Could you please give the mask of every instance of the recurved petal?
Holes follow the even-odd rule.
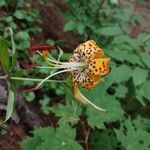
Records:
[[[96,59],[101,58],[103,57],[103,53],[102,49],[97,46],[95,41],[94,40],[90,40],[86,42],[79,45],[74,51],[74,55],[73,55],[75,60],[78,61],[83,61],[87,62],[91,60],[89,59]]]
[[[106,110],[102,108],[97,106],[89,100],[80,92],[77,82],[73,81],[74,95],[74,96],[76,99],[77,100],[81,102],[90,106],[91,106],[99,111],[104,111],[102,112],[106,111]]]
[[[103,76],[109,73],[110,70],[109,65],[110,58],[103,58],[99,59],[94,59],[89,62],[88,67],[88,73],[96,75],[100,75]]]
[[[83,71],[81,71],[77,70],[72,72],[73,77],[74,81],[75,81],[81,85],[83,87],[89,90],[95,86],[95,85],[101,81],[101,76],[99,75],[89,74],[87,69]]]

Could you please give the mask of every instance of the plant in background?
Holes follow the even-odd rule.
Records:
[[[83,71],[83,76],[79,79],[75,80],[77,84],[81,84],[80,91],[97,106],[100,106],[108,111],[104,113],[99,113],[94,109],[81,105],[74,101],[74,96],[70,87],[70,79],[63,81],[58,79],[65,79],[60,75],[55,78],[59,80],[46,80],[45,83],[46,87],[42,89],[44,93],[43,99],[45,100],[40,99],[41,110],[46,114],[53,113],[58,118],[57,127],[50,127],[33,130],[30,136],[25,139],[20,143],[23,150],[42,149],[49,149],[50,145],[54,146],[51,150],[62,149],[74,149],[79,150],[83,149],[78,143],[82,144],[86,150],[92,145],[94,150],[104,149],[105,150],[112,150],[116,149],[125,150],[138,149],[149,150],[149,131],[150,123],[148,119],[149,115],[148,111],[149,107],[150,96],[149,92],[150,86],[150,80],[149,82],[150,72],[149,70],[150,66],[150,36],[145,32],[140,32],[137,36],[133,36],[130,28],[132,24],[140,26],[142,19],[142,15],[149,17],[142,12],[137,14],[133,7],[134,1],[100,0],[82,0],[78,1],[74,0],[67,0],[69,6],[68,11],[65,15],[67,21],[65,27],[64,26],[65,31],[73,30],[78,32],[82,40],[86,41],[93,38],[98,44],[102,46],[107,57],[112,58],[110,63],[112,71],[104,78],[104,82],[95,85],[90,92],[83,87],[90,87],[80,81],[82,80],[87,73]],[[12,74],[8,73],[9,68],[13,55],[10,53],[8,61],[3,61],[4,57],[2,58],[2,66],[5,66],[5,62],[7,67],[2,69],[12,78],[8,78],[7,82],[11,84],[9,92],[9,97],[15,97],[14,85],[18,84],[18,80],[24,80],[23,84],[31,82],[43,82],[43,78],[37,79],[33,77],[42,76],[40,77],[46,76],[52,73],[59,73],[57,72],[51,72],[49,64],[54,67],[58,63],[59,54],[54,60],[48,50],[40,47],[38,54],[33,56],[41,66],[39,67],[36,63],[28,67],[29,73],[21,69],[15,68]],[[47,97],[51,91],[51,86],[54,84],[58,86],[53,86],[53,91],[57,89],[57,87],[63,87],[63,96],[65,96],[65,103],[64,101],[64,97],[58,97],[59,102],[53,102],[54,98],[50,96],[50,102]],[[79,54],[74,51],[74,55],[67,64],[75,60],[80,60],[80,53]],[[3,40],[1,40],[5,47],[12,49],[9,43]],[[33,94],[26,94],[29,100],[33,99]],[[12,106],[13,99],[9,101],[7,106]],[[78,47],[82,49],[81,53],[84,52],[83,44]],[[55,63],[47,60],[48,56],[53,61],[58,61]],[[11,114],[12,107],[8,107],[9,113],[7,114]],[[93,86],[99,78],[94,78]],[[71,71],[72,76],[77,77],[73,75],[77,70]],[[31,75],[32,79],[24,77]],[[34,74],[30,74],[30,69],[35,69],[31,71]],[[8,51],[2,55],[6,54],[6,59]],[[92,58],[91,63],[95,61]],[[61,66],[65,64],[60,64],[57,66]],[[36,52],[37,48],[32,52]],[[46,69],[40,67],[45,66]],[[82,132],[84,135],[80,137]],[[102,60],[107,59],[102,57]],[[64,54],[60,57],[63,58]],[[96,73],[93,69],[92,72]],[[93,67],[99,66],[99,64]],[[49,42],[54,42],[50,40]]]
[[[31,4],[24,0],[13,0],[13,2],[9,0],[2,0],[0,3],[0,13],[5,15],[0,16],[0,32],[2,36],[5,33],[5,38],[6,36],[9,41],[9,35],[7,35],[4,31],[6,27],[8,27],[12,28],[15,34],[14,33],[14,38],[16,42],[17,46],[16,47],[18,51],[18,53],[23,52],[21,51],[29,47],[30,35],[35,36],[39,34],[42,30],[40,27],[41,22],[39,17],[39,13],[38,10],[32,8]],[[22,58],[22,56],[20,53],[19,57]]]
[[[109,107],[110,112],[107,113],[105,117],[101,116],[102,117],[96,116],[96,113],[91,110],[87,110],[86,114],[88,123],[91,127],[95,127],[102,130],[97,130],[92,133],[91,134],[95,141],[91,138],[93,144],[95,149],[114,149],[118,147],[121,149],[135,149],[141,146],[144,149],[148,149],[148,145],[146,141],[146,137],[148,137],[148,124],[147,127],[146,132],[137,128],[134,130],[131,122],[139,120],[135,117],[140,115],[143,120],[150,116],[147,113],[147,108],[149,108],[149,104],[150,98],[149,94],[148,89],[150,89],[150,80],[149,82],[150,72],[149,70],[150,66],[150,42],[149,29],[144,32],[139,32],[135,37],[132,30],[131,25],[137,26],[137,28],[141,26],[143,18],[142,17],[149,19],[149,17],[146,12],[137,12],[133,6],[136,6],[137,1],[131,1],[97,0],[82,0],[80,1],[66,0],[68,5],[69,5],[68,10],[65,14],[66,19],[66,23],[64,27],[64,31],[69,31],[73,30],[78,32],[82,40],[94,39],[99,45],[101,44],[104,48],[106,55],[112,59],[111,64],[112,70],[110,74],[106,76],[105,81],[103,87],[95,87],[89,95],[87,92],[87,96],[93,99],[95,103],[98,103],[98,99],[95,95],[102,92],[100,97],[101,101],[101,104],[104,108]],[[118,110],[117,114],[122,113],[124,110],[127,117],[131,117],[127,123],[125,118],[122,115],[118,116],[112,115],[116,108]],[[138,137],[138,132],[140,132],[144,135],[142,139],[135,137],[134,134]],[[113,106],[112,102],[116,102],[122,106],[120,111],[120,107]],[[121,128],[125,125],[127,130],[124,133],[123,128]],[[130,139],[133,139],[134,146],[130,143]],[[117,141],[121,141],[121,145],[117,145]],[[123,133],[127,134],[122,139]],[[142,5],[144,1],[137,3]],[[115,136],[115,131],[117,134],[117,139]],[[115,121],[117,117],[118,122]],[[111,124],[112,121],[115,124]],[[120,125],[120,128],[117,126]],[[95,96],[95,100],[93,98]],[[115,130],[117,127],[117,131]]]

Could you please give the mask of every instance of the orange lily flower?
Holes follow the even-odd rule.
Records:
[[[53,58],[54,57],[49,57],[49,53],[48,50],[43,50],[42,52],[37,49],[36,52],[41,55],[50,66],[51,67],[41,66],[35,66],[38,68],[42,68],[55,69],[55,72],[54,72],[40,82],[34,89],[38,89],[45,81],[54,76],[61,73],[67,72],[71,72],[72,78],[73,80],[74,96],[76,99],[83,103],[91,106],[98,110],[103,111],[105,111],[105,109],[99,107],[94,104],[85,97],[80,91],[78,87],[78,84],[85,88],[89,90],[94,87],[97,83],[101,82],[104,75],[108,74],[110,70],[109,68],[109,64],[110,58],[103,58],[103,53],[102,49],[97,46],[95,41],[91,40],[81,44],[74,50],[73,55],[69,60],[68,62],[62,62]],[[56,72],[56,69],[61,69],[60,71]],[[32,46],[30,49],[31,50]],[[61,52],[60,48],[59,49]]]
[[[78,83],[79,84],[83,87],[89,90],[102,80],[102,76],[103,76],[109,73],[109,64],[110,58],[103,58],[103,54],[104,56],[102,49],[101,49],[97,46],[95,41],[91,40],[81,44],[74,50],[73,57],[68,60],[71,62],[80,62],[85,63],[85,66],[83,68],[76,70],[72,71],[73,80],[74,86],[74,97],[83,103],[90,105],[97,109],[101,111],[105,111],[105,110],[95,105],[85,97],[83,96],[78,87]]]

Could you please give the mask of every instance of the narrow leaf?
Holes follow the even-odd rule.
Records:
[[[10,69],[10,65],[11,67],[10,62],[10,58],[8,48],[8,44],[9,46],[8,42],[1,38],[0,39],[0,62],[5,73],[8,73]]]
[[[10,28],[6,28],[6,31],[9,30],[11,38],[12,50],[12,56],[11,69],[12,70],[16,65],[17,58],[16,47],[14,40],[13,34],[13,30]]]
[[[15,99],[15,94],[11,86],[12,86],[8,81],[8,87],[9,91],[8,89],[8,95],[7,106],[6,113],[6,117],[4,122],[6,122],[11,116],[13,112],[14,103]]]

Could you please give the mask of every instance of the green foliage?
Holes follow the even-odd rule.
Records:
[[[29,45],[30,35],[34,36],[41,32],[41,28],[39,26],[40,22],[41,24],[39,17],[38,19],[39,12],[35,9],[33,9],[31,5],[25,1],[23,0],[15,0],[12,2],[7,2],[10,0],[2,0],[0,3],[1,14],[2,13],[6,14],[4,15],[0,18],[0,33],[3,34],[3,32],[5,29],[5,28],[9,27],[13,29],[15,33],[14,36],[17,43],[17,50],[18,48],[21,52],[22,49],[28,48]],[[5,10],[9,10],[8,12]],[[5,36],[7,37],[7,33]]]
[[[124,2],[131,7],[125,8],[119,7],[118,1],[113,1],[109,0],[105,1],[96,0],[92,1],[86,0],[77,1],[67,0],[69,6],[69,10],[65,14],[66,19],[66,23],[64,27],[64,31],[68,31],[73,30],[78,32],[83,40],[92,39],[96,40],[98,44],[102,46],[105,50],[105,54],[111,58],[111,73],[104,78],[104,83],[100,84],[89,92],[87,92],[87,97],[93,102],[107,110],[106,113],[99,114],[94,110],[88,107],[86,113],[88,123],[91,127],[95,127],[99,129],[103,129],[103,132],[95,133],[92,138],[97,139],[95,143],[93,139],[92,140],[95,149],[99,149],[99,147],[104,147],[101,149],[113,149],[118,146],[116,145],[117,141],[121,141],[121,145],[120,149],[147,149],[147,143],[148,135],[147,130],[144,131],[140,130],[136,131],[131,127],[129,125],[130,120],[125,122],[125,124],[120,120],[124,120],[123,114],[130,116],[128,110],[129,104],[131,110],[134,109],[134,115],[142,114],[139,109],[149,108],[149,93],[150,85],[149,81],[150,73],[149,69],[150,65],[150,50],[149,52],[150,46],[150,39],[148,34],[144,33],[139,33],[136,38],[132,38],[131,33],[130,23],[136,25],[141,22],[142,16],[144,13],[140,16],[133,12],[133,8],[131,2]],[[106,132],[109,128],[107,125],[117,121],[121,125],[120,129],[115,130],[117,134],[117,140],[116,137],[112,139],[112,133],[114,137],[115,136],[112,132],[113,128],[111,130],[111,135]],[[124,134],[122,130],[124,124],[128,131]],[[137,142],[133,147],[129,144],[134,144],[132,143]],[[143,144],[139,143],[143,141]],[[137,121],[138,119],[133,120]],[[109,142],[109,144],[105,143]]]
[[[81,107],[74,101],[75,99],[73,98],[72,91],[69,89],[71,88],[65,87],[66,95],[65,93],[66,99],[66,105],[60,104],[59,104],[56,106],[51,107],[50,110],[58,117],[60,117],[59,122],[59,124],[62,124],[71,123],[72,125],[77,124],[80,119],[79,117],[81,114]]]
[[[3,72],[4,70],[5,76],[2,76],[2,79],[4,79],[8,78],[9,74],[10,76],[11,74],[16,67],[17,58],[16,60],[17,55],[14,41],[13,36],[13,32],[11,28],[7,28],[7,30],[9,30],[11,38],[11,45],[12,45],[10,50],[9,52],[10,43],[7,41],[1,38],[0,39],[0,62],[2,65],[1,64],[2,68]],[[16,95],[16,91],[15,86],[11,81],[7,81],[8,89],[8,95],[7,104],[6,113],[6,117],[4,122],[6,122],[11,116],[13,112]]]
[[[66,23],[64,26],[64,32],[75,30],[83,41],[90,39],[94,39],[104,50],[105,56],[111,57],[111,72],[107,76],[103,78],[103,82],[100,83],[90,91],[80,88],[89,100],[98,106],[105,108],[106,112],[101,113],[88,106],[85,106],[76,101],[73,97],[72,88],[68,80],[64,84],[52,83],[46,84],[42,97],[39,102],[41,110],[45,115],[54,114],[58,120],[56,128],[50,127],[32,130],[32,135],[21,142],[21,146],[23,150],[28,150],[32,149],[39,150],[43,149],[46,150],[52,149],[53,150],[60,149],[68,150],[72,149],[78,150],[82,149],[78,142],[77,130],[80,124],[85,123],[88,128],[92,129],[89,134],[89,138],[83,139],[84,143],[88,144],[93,146],[95,150],[103,149],[106,150],[115,150],[113,149],[128,150],[147,150],[149,147],[149,132],[150,121],[144,117],[149,117],[147,112],[150,102],[150,69],[150,37],[146,32],[140,33],[133,37],[131,30],[130,25],[140,25],[142,19],[142,15],[138,15],[134,12],[133,5],[130,1],[124,3],[131,7],[126,7],[120,6],[119,0],[66,0],[69,8],[65,15],[66,19]],[[37,35],[41,30],[38,26],[34,25],[40,23],[39,19],[37,19],[38,11],[30,8],[32,7],[23,1],[16,0],[17,4],[12,13],[0,18],[0,32],[2,32],[6,26],[10,25],[15,31],[16,48],[20,51],[28,47],[29,43],[30,35]],[[13,38],[11,36],[11,45],[3,39],[0,39],[0,59],[4,72],[7,74],[21,77],[26,74],[20,69],[18,70],[14,67],[16,62],[16,52]],[[6,119],[9,119],[12,113],[15,95],[14,82],[9,82],[8,85],[10,85]],[[33,72],[33,76],[49,74],[49,70],[39,69]],[[6,0],[2,0],[0,3],[1,8],[7,7],[8,8],[14,6],[14,3],[7,3]],[[25,95],[28,101],[32,101],[35,97],[35,93],[30,93]],[[49,93],[55,97],[57,95],[60,100],[59,103],[53,102],[53,98],[49,97]],[[61,59],[65,60],[71,54],[63,54]],[[54,40],[48,38],[47,43],[54,44]],[[24,82],[24,85],[31,85],[31,82],[27,83]],[[45,65],[45,63],[37,57],[36,59],[40,61]],[[85,131],[81,129],[79,130],[84,133]],[[8,48],[10,48],[11,55],[9,52]],[[62,53],[56,55],[59,57]],[[9,38],[6,33],[5,37]],[[25,55],[17,55],[21,57]]]
[[[105,94],[105,89],[107,85],[105,85],[105,82],[96,87],[91,91],[86,94],[89,99],[96,104],[101,107],[106,109],[106,112],[100,113],[91,108],[87,108],[87,112],[88,122],[91,127],[96,127],[100,129],[106,128],[105,127],[105,125],[103,124],[113,122],[119,120],[121,120],[123,116],[123,112],[124,113],[119,103],[115,98],[114,96],[111,96],[106,93]]]
[[[93,134],[92,132],[91,138],[91,142],[94,146],[94,148],[95,150],[99,150],[100,147],[102,150],[114,150],[117,146],[117,140],[114,134],[115,133],[113,133],[110,131],[101,131],[101,132],[96,130]]]
[[[8,87],[9,91],[8,89],[8,95],[7,106],[6,115],[5,122],[11,117],[13,112],[15,99],[16,94],[15,90],[13,86],[14,85],[10,83],[12,82],[6,82],[8,83]]]
[[[134,127],[132,124],[132,123],[130,119],[126,119],[128,120],[124,120],[126,121],[121,125],[120,130],[115,130],[116,134],[118,139],[126,149],[127,150],[142,150],[140,149],[148,150],[150,145],[149,141],[150,137],[150,136],[147,132],[143,131],[141,127],[137,127],[140,125],[136,124],[139,122],[134,123]]]
[[[33,137],[29,137],[24,140],[21,144],[22,149],[25,150],[40,150],[42,149],[47,150],[52,149],[50,150],[55,150],[59,149],[64,150],[82,150],[81,146],[75,141],[76,133],[75,129],[70,128],[67,124],[65,124],[58,127],[55,129],[51,127],[42,128],[36,129],[31,133],[33,133]]]
[[[4,72],[7,73],[9,72],[11,66],[10,62],[10,58],[8,50],[8,42],[3,39],[0,38],[0,56],[4,56],[2,57],[0,57],[0,62],[2,65]]]
[[[24,93],[24,95],[27,101],[30,102],[34,100],[35,98],[35,93],[33,92],[29,92],[31,93]]]

